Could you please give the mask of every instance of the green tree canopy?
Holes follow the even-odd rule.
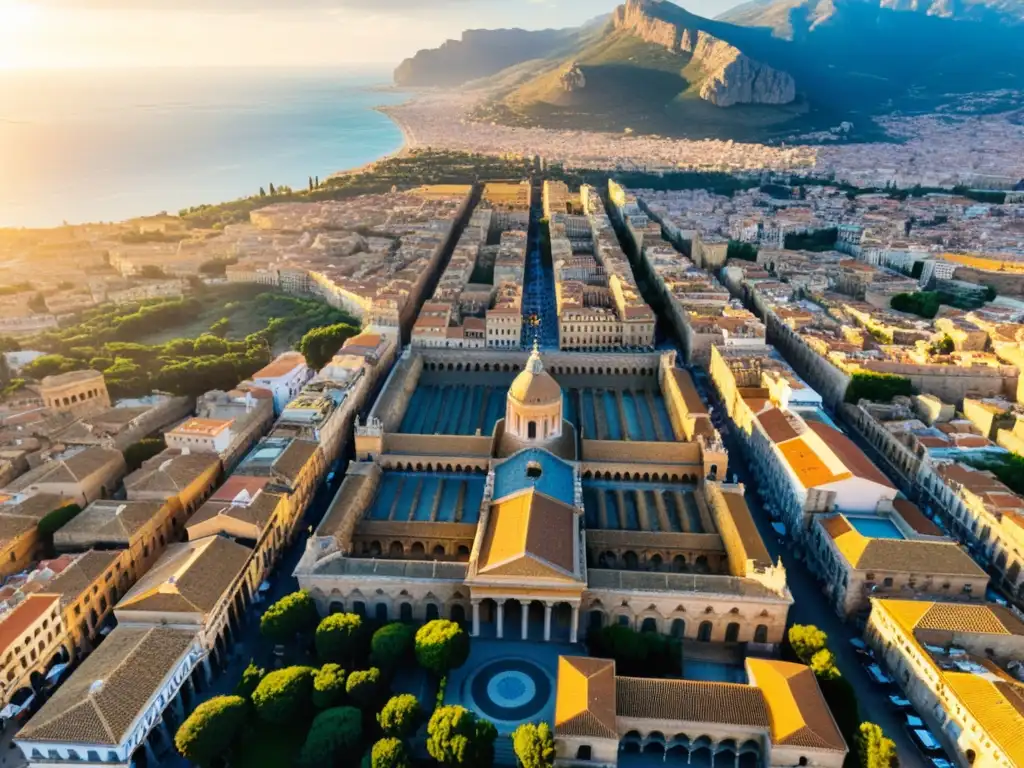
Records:
[[[298,348],[305,358],[308,365],[312,368],[318,370],[324,367],[338,351],[345,341],[360,332],[358,328],[346,323],[341,323],[311,329],[302,338],[299,343]]]
[[[227,753],[246,720],[249,708],[246,700],[238,696],[217,696],[200,704],[181,725],[175,736],[175,745],[180,754],[188,760],[205,768],[213,764]]]
[[[249,664],[243,672],[240,680],[236,687],[236,695],[240,696],[246,699],[250,699],[253,693],[266,674],[266,669],[257,666],[252,659]]]
[[[408,751],[404,743],[397,738],[385,738],[376,742],[372,747],[370,763],[371,768],[408,768],[412,765]]]
[[[252,696],[252,701],[261,720],[269,724],[278,725],[293,723],[308,710],[311,702],[315,669],[311,667],[293,666],[270,672],[259,683]]]
[[[494,744],[497,734],[495,726],[489,721],[477,718],[474,713],[460,706],[441,706],[434,711],[428,723],[427,750],[430,756],[443,765],[452,768],[488,768],[493,764]]]
[[[418,699],[412,694],[400,694],[391,697],[377,716],[377,721],[385,735],[401,739],[408,739],[417,731],[423,719],[423,711]]]
[[[322,710],[338,706],[345,700],[347,673],[339,664],[329,663],[323,665],[315,676],[312,698],[315,707]]]
[[[57,531],[77,516],[81,511],[81,507],[76,504],[68,504],[53,511],[41,518],[38,524],[38,531],[41,536],[51,536]]]
[[[833,680],[839,678],[841,675],[836,663],[833,653],[828,648],[822,648],[813,654],[808,665],[819,679],[824,680]]]
[[[828,635],[813,625],[804,625],[794,624],[788,631],[787,638],[794,653],[802,663],[809,664],[814,654],[827,647]]]
[[[460,625],[449,620],[438,619],[425,623],[415,634],[415,653],[417,661],[421,666],[433,672],[438,676],[442,676],[464,664],[469,654],[469,637]]]
[[[893,741],[885,736],[880,726],[870,722],[865,722],[860,725],[857,744],[861,768],[895,768],[899,765],[896,747]]]
[[[910,396],[913,392],[912,382],[907,378],[892,374],[876,373],[868,371],[860,371],[853,373],[845,394],[845,402],[856,403],[863,399],[879,402],[890,402],[894,396]]]
[[[126,468],[129,473],[139,469],[145,461],[156,456],[167,448],[164,438],[160,436],[161,437],[145,438],[126,447],[124,453]]]
[[[362,737],[362,717],[360,711],[351,707],[336,707],[321,712],[314,718],[299,756],[298,765],[302,768],[331,768],[336,765],[349,763],[344,758],[359,748]]]
[[[540,724],[528,723],[523,723],[517,727],[512,736],[514,752],[523,768],[553,768],[555,756],[555,746],[553,734],[547,722],[541,722]]]
[[[285,596],[270,606],[261,618],[260,627],[261,633],[273,642],[282,643],[293,640],[296,634],[312,631],[319,618],[315,602],[307,591],[301,590]]]
[[[374,664],[384,669],[393,670],[414,660],[414,646],[416,631],[411,625],[399,622],[393,622],[375,630],[371,640],[371,659]]]
[[[352,664],[364,646],[364,628],[362,619],[359,615],[350,613],[334,613],[322,619],[316,628],[315,642],[318,658],[323,662]]]
[[[376,709],[381,698],[384,688],[383,681],[380,670],[374,666],[369,669],[351,672],[346,682],[346,693],[353,702],[365,710]]]

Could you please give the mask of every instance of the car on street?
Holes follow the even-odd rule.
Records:
[[[893,683],[893,679],[885,673],[878,664],[874,663],[865,664],[865,669],[870,679],[875,683],[879,685],[889,685]]]
[[[929,764],[934,768],[954,768],[954,764],[949,760],[943,757],[929,757]]]
[[[888,701],[893,708],[898,711],[904,711],[912,709],[912,703],[900,694],[890,694],[888,697]]]
[[[912,739],[922,752],[927,756],[941,756],[942,747],[938,740],[926,727],[908,729]]]

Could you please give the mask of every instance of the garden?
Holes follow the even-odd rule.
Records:
[[[286,596],[269,607],[261,619],[260,632],[269,641],[306,657],[307,662],[269,671],[250,662],[232,695],[214,697],[197,706],[177,731],[174,744],[184,757],[202,768],[254,768],[360,766],[364,768],[411,768],[418,765],[440,765],[455,768],[486,768],[492,765],[498,731],[491,722],[460,706],[443,705],[446,675],[464,664],[469,655],[470,638],[460,624],[438,618],[419,627],[397,621],[376,626],[358,614],[338,613],[321,618],[309,592],[299,591]],[[554,758],[554,737],[547,724],[523,724],[512,736],[514,750],[524,768],[551,768]],[[429,702],[402,690],[402,684],[417,676],[426,676],[437,691],[436,699]]]

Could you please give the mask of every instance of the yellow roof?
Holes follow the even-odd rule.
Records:
[[[962,704],[986,732],[987,736],[997,743],[1013,765],[1024,765],[1024,686],[1014,681],[1002,680],[997,681],[975,674],[945,672],[944,680]]]
[[[555,731],[561,735],[592,736],[618,739],[616,715],[616,682],[614,661],[593,658],[559,656],[555,716]]]
[[[822,695],[812,670],[805,665],[773,660],[748,658],[746,663],[749,676],[763,694],[769,710],[773,743],[846,752],[847,746]]]
[[[575,509],[536,491],[529,489],[492,505],[478,561],[480,574],[575,578]]]
[[[852,477],[851,472],[844,472],[840,474],[834,474],[812,448],[801,438],[797,438],[788,441],[778,446],[783,456],[804,487],[811,488]]]

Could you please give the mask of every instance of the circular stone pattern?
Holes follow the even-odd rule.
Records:
[[[511,722],[525,720],[534,716],[548,703],[552,690],[551,680],[542,669],[531,662],[521,659],[503,659],[486,665],[474,674],[470,686],[472,697],[478,709],[491,719]]]

